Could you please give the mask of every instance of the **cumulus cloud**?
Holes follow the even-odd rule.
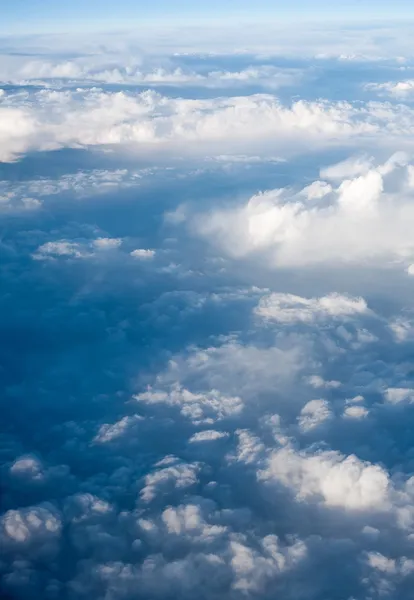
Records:
[[[65,240],[61,240],[56,242],[48,242],[39,247],[33,258],[41,260],[50,257],[66,257],[81,258],[91,255],[83,252],[81,245],[75,242],[70,242]]]
[[[382,266],[396,264],[410,266],[413,249],[410,230],[414,219],[412,199],[412,189],[409,177],[410,167],[404,154],[396,154],[385,163],[351,179],[345,179],[329,195],[329,201],[315,204],[305,201],[301,192],[295,194],[291,189],[276,189],[254,195],[246,202],[234,208],[218,209],[200,217],[189,217],[192,227],[197,233],[218,244],[232,257],[265,256],[270,267],[305,267],[321,265],[361,265]],[[338,172],[342,172],[343,166],[338,166]]]
[[[330,418],[331,414],[329,404],[324,400],[320,399],[318,400],[312,400],[305,405],[302,410],[298,422],[300,427],[304,432],[312,429],[323,423],[326,420]]]
[[[98,238],[93,241],[93,246],[98,249],[101,250],[114,249],[120,247],[122,243],[122,239],[118,238]]]
[[[166,405],[179,407],[182,414],[197,424],[206,423],[212,423],[241,412],[243,408],[243,401],[238,397],[231,397],[224,395],[220,392],[215,390],[208,391],[206,394],[194,393],[184,388],[173,386],[171,391],[158,391],[150,389],[140,394],[135,397],[137,401],[149,404],[157,404],[161,403]]]
[[[291,154],[307,147],[322,147],[327,144],[346,143],[357,136],[374,136],[379,142],[388,143],[390,136],[408,137],[413,128],[413,115],[408,107],[384,105],[372,103],[360,108],[346,102],[309,101],[299,100],[285,106],[278,98],[269,94],[258,94],[209,99],[171,98],[150,90],[135,94],[124,92],[110,92],[95,88],[79,90],[42,90],[37,92],[5,93],[0,100],[0,139],[2,143],[1,161],[11,161],[31,150],[52,150],[67,148],[120,145],[138,145],[137,149],[175,151],[180,145],[180,153],[211,154],[212,149],[228,154],[269,148],[272,156],[280,150]]]
[[[334,381],[326,381],[321,377],[317,375],[312,375],[314,376],[309,377],[308,381],[311,386],[316,389],[324,388],[329,389],[333,389],[337,388],[341,386],[341,383],[338,381],[332,380]]]
[[[413,93],[414,89],[414,80],[410,79],[402,81],[397,81],[381,83],[372,83],[365,86],[368,91],[373,91],[383,95],[388,95],[393,96],[397,98],[401,98],[408,97]]]
[[[33,480],[42,480],[44,477],[44,468],[40,460],[35,456],[27,455],[29,456],[22,456],[15,460],[10,469],[10,473],[15,477],[23,478]]]
[[[385,397],[387,401],[393,404],[397,404],[403,402],[414,402],[414,389],[408,388],[388,388],[385,393]]]
[[[358,405],[354,406],[349,406],[345,409],[344,414],[345,417],[359,419],[366,417],[368,414],[368,410],[362,406],[356,406]]]
[[[165,488],[173,488],[180,489],[190,487],[197,483],[198,479],[198,473],[200,469],[199,464],[189,464],[181,463],[174,457],[168,457],[156,464],[157,470],[145,476],[145,484],[140,493],[141,497],[144,502],[149,502],[156,498],[157,494],[162,493]]]
[[[191,437],[189,441],[190,443],[207,442],[213,441],[225,438],[227,438],[229,434],[227,432],[223,432],[212,430],[201,431],[196,433]]]
[[[264,296],[260,301],[255,311],[257,315],[265,319],[276,321],[280,323],[289,324],[300,322],[305,323],[311,323],[328,318],[334,318],[345,319],[353,316],[367,314],[369,311],[366,301],[362,298],[353,298],[334,294],[320,298],[303,298],[289,294],[282,294],[274,293],[268,296]]]
[[[107,443],[117,439],[121,437],[131,428],[136,424],[140,422],[143,418],[138,415],[128,416],[124,417],[119,421],[113,424],[104,424],[99,427],[99,430],[94,440],[97,443]]]
[[[53,242],[47,242],[37,248],[36,252],[32,255],[35,260],[55,260],[61,258],[66,258],[81,259],[93,257],[96,252],[104,252],[110,250],[116,250],[122,245],[122,239],[118,238],[102,238],[96,239],[89,243],[85,242],[74,242],[66,240],[61,240]]]
[[[144,249],[137,249],[135,250],[134,250],[130,253],[133,258],[146,260],[147,259],[151,259],[155,256],[155,252],[154,250]]]
[[[389,479],[387,472],[379,466],[364,463],[354,456],[345,457],[333,452],[322,452],[318,454],[308,456],[288,448],[284,448],[270,455],[268,466],[259,475],[260,479],[269,484],[279,482],[291,489],[299,499],[305,499],[313,496],[323,502],[328,506],[335,506],[347,509],[383,509],[387,507]]]
[[[2,518],[1,523],[2,531],[1,535],[3,543],[8,550],[10,546],[16,548],[18,552],[39,554],[39,555],[52,553],[52,555],[56,553],[58,549],[57,542],[61,532],[61,520],[57,512],[52,508],[39,506],[37,507],[30,507],[18,510],[10,510],[6,512]]]

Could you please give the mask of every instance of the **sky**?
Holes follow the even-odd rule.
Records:
[[[245,0],[228,0],[224,3],[217,0],[195,3],[188,0],[157,0],[150,3],[137,0],[121,0],[115,3],[111,0],[91,0],[84,2],[77,0],[70,2],[55,2],[51,0],[17,0],[2,7],[2,32],[14,31],[47,30],[55,28],[62,30],[75,25],[96,29],[109,23],[127,24],[132,21],[138,23],[144,19],[175,20],[208,18],[213,19],[232,19],[242,16],[247,19],[260,19],[264,17],[291,19],[296,18],[316,19],[337,18],[353,20],[358,19],[376,19],[384,17],[395,19],[403,19],[413,15],[412,3],[407,0],[397,0],[391,3],[386,0],[365,0],[358,2],[354,0],[345,0],[339,4],[321,0],[294,0],[288,3],[276,1],[262,0],[252,3]]]
[[[414,58],[411,21],[374,20],[374,5],[350,17],[327,18],[326,4],[312,4],[313,19],[260,19],[257,5],[243,19],[210,2],[203,10],[216,16],[172,19],[159,5],[141,26],[130,16],[140,13],[139,3],[70,4],[71,21],[60,3],[12,2],[2,13],[5,34],[0,41],[0,599],[13,600],[411,600],[414,583],[414,141]]]

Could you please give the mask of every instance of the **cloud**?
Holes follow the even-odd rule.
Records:
[[[393,96],[397,98],[402,98],[409,97],[413,93],[414,89],[414,80],[409,79],[402,81],[397,81],[381,83],[371,83],[366,85],[365,88],[366,90],[376,92],[381,95],[388,95]]]
[[[94,256],[96,252],[102,252],[119,249],[122,243],[122,239],[118,238],[105,238],[101,237],[96,239],[89,243],[79,242],[74,242],[66,240],[61,240],[53,242],[48,242],[38,247],[36,251],[32,256],[36,260],[55,260],[61,258],[68,258],[79,259],[90,258]]]
[[[189,441],[191,443],[208,442],[226,438],[230,435],[226,432],[222,432],[213,430],[206,430],[198,432],[191,437]]]
[[[14,548],[18,551],[29,556],[55,554],[58,548],[56,543],[60,537],[61,531],[61,520],[59,516],[53,508],[39,506],[37,507],[30,507],[18,510],[10,510],[5,513],[1,520],[1,536],[5,549]]]
[[[366,509],[379,510],[387,508],[389,479],[386,471],[380,467],[364,463],[354,456],[345,457],[333,452],[324,452],[314,455],[308,456],[288,448],[283,448],[271,454],[267,467],[259,473],[259,478],[269,484],[280,482],[291,489],[300,500],[312,497],[318,498],[328,506],[335,506],[353,510]]]
[[[298,422],[302,431],[308,431],[318,426],[331,417],[331,413],[329,405],[325,400],[319,399],[321,400],[312,400],[305,405],[301,412]]]
[[[48,242],[39,247],[33,258],[42,260],[51,257],[64,257],[83,258],[91,255],[84,252],[80,244],[63,240],[55,242]]]
[[[258,84],[269,89],[276,89],[286,86],[292,86],[299,83],[302,76],[301,69],[275,67],[271,65],[253,65],[241,70],[212,70],[202,73],[180,66],[159,66],[143,65],[141,61],[137,63],[128,59],[129,64],[115,62],[108,57],[108,61],[105,65],[105,58],[87,56],[62,62],[40,59],[23,62],[9,59],[0,71],[1,80],[10,85],[42,85],[47,88],[52,86],[57,88],[71,84],[85,85],[102,84],[120,85],[179,86],[197,86],[211,88],[233,87]],[[172,62],[165,57],[158,57],[158,63]],[[152,57],[149,62],[156,62],[157,57]]]
[[[103,238],[98,238],[93,241],[93,246],[99,250],[108,250],[115,249],[120,247],[122,243],[122,239],[118,238],[105,238],[101,237]]]
[[[10,469],[10,473],[15,477],[33,480],[42,480],[45,476],[44,472],[44,468],[40,460],[35,456],[27,455],[29,456],[22,456],[15,460]]]
[[[93,169],[72,173],[68,173],[56,178],[49,178],[43,177],[18,181],[10,181],[6,179],[0,180],[0,213],[7,214],[25,211],[34,211],[43,207],[47,208],[46,204],[57,197],[61,201],[69,197],[73,201],[95,196],[108,194],[118,189],[126,189],[140,186],[144,179],[151,177],[154,171],[150,169],[133,170],[125,169],[106,170],[102,169]]]
[[[218,421],[237,419],[246,409],[250,411],[261,395],[277,388],[285,392],[308,367],[309,362],[306,356],[307,349],[307,340],[303,340],[303,345],[297,343],[297,338],[280,340],[280,344],[266,346],[243,344],[237,339],[230,338],[218,345],[205,348],[193,348],[181,355],[174,356],[166,369],[158,374],[152,386],[146,391],[135,396],[136,402],[154,406],[161,405],[178,409],[182,415],[196,424],[212,424]]]
[[[350,316],[362,315],[370,312],[364,298],[354,298],[333,294],[325,297],[308,299],[288,294],[273,293],[271,295],[262,297],[255,311],[258,316],[268,320],[273,320],[285,324],[291,324],[299,322],[306,323],[311,323],[328,318],[334,318],[345,319]]]
[[[104,424],[100,426],[97,434],[94,439],[94,442],[99,443],[106,443],[111,442],[125,435],[125,433],[133,427],[143,419],[137,415],[133,416],[128,416],[124,417],[119,421],[113,424]]]
[[[408,388],[388,388],[385,393],[385,397],[387,401],[393,404],[397,404],[401,402],[414,402],[414,389]]]
[[[352,179],[365,174],[371,170],[373,166],[373,159],[365,156],[359,156],[351,157],[341,162],[321,169],[320,171],[320,175],[323,179],[334,180]]]
[[[130,253],[133,258],[140,259],[144,259],[144,260],[153,258],[155,256],[155,252],[154,250],[144,249],[136,249]]]
[[[332,380],[334,381],[325,381],[322,377],[315,375],[310,377],[309,377],[308,381],[313,388],[318,389],[322,388],[331,389],[339,388],[342,384],[338,381]]]
[[[187,389],[173,386],[170,392],[148,390],[135,397],[137,401],[153,405],[162,403],[171,406],[175,406],[179,407],[182,414],[197,424],[208,423],[213,423],[217,420],[221,420],[227,417],[240,413],[244,407],[241,399],[237,397],[229,397],[216,390],[212,390],[204,394],[193,393]]]
[[[368,413],[367,409],[362,406],[350,406],[346,408],[344,412],[344,416],[348,418],[359,419],[366,417]]]
[[[181,154],[195,153],[199,155],[226,154],[267,150],[273,156],[283,150],[285,155],[298,153],[299,149],[322,147],[329,144],[346,143],[357,136],[374,137],[378,143],[388,144],[390,136],[408,137],[413,126],[413,118],[409,107],[385,105],[370,103],[361,107],[348,103],[332,103],[325,101],[296,101],[289,105],[283,105],[277,97],[267,94],[206,99],[171,98],[150,90],[135,94],[124,92],[110,92],[94,88],[58,91],[45,89],[37,92],[7,93],[0,98],[0,139],[2,143],[1,161],[14,161],[21,155],[32,150],[44,151],[65,148],[130,145],[149,151],[176,152],[179,145]]]
[[[187,464],[179,463],[175,457],[168,457],[155,465],[159,469],[145,476],[145,485],[139,494],[144,502],[150,502],[155,499],[158,494],[163,492],[165,488],[171,488],[182,489],[196,484],[198,480],[198,473],[200,469],[199,465],[195,464]]]
[[[406,164],[408,159],[403,153],[392,156],[387,162],[351,179],[345,179],[331,192],[326,200],[316,199],[316,203],[304,199],[301,190],[297,194],[289,188],[271,190],[254,195],[245,203],[226,209],[219,208],[201,216],[189,216],[190,225],[196,233],[219,245],[229,256],[240,259],[248,257],[259,257],[271,268],[286,267],[293,268],[323,265],[331,265],[337,268],[348,265],[390,266],[395,265],[407,266],[412,262],[413,250],[410,229],[414,219],[410,178],[411,166]],[[344,169],[340,165],[338,173]]]

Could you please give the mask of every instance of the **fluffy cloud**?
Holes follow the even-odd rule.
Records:
[[[41,555],[50,553],[55,554],[58,548],[56,544],[59,538],[61,531],[61,520],[59,516],[53,508],[39,506],[16,510],[10,510],[5,513],[1,521],[1,536],[4,546],[7,550],[12,547],[23,553],[27,552]]]
[[[305,405],[301,412],[298,422],[302,431],[308,431],[316,427],[321,424],[326,420],[330,418],[331,414],[329,404],[324,400],[321,399],[317,400],[312,400]]]
[[[154,257],[155,256],[155,252],[154,250],[144,249],[136,249],[130,253],[133,258],[142,259],[150,259]]]
[[[331,103],[324,101],[296,101],[289,105],[283,105],[277,97],[267,94],[206,99],[171,98],[150,90],[136,94],[124,92],[109,92],[94,88],[86,90],[80,88],[76,90],[5,93],[0,99],[0,140],[2,144],[1,160],[7,162],[30,150],[54,150],[67,147],[74,148],[96,146],[133,145],[150,150],[176,151],[179,143],[181,153],[211,154],[212,149],[227,153],[256,150],[276,152],[283,150],[285,154],[297,153],[299,149],[349,141],[357,136],[372,136],[386,144],[391,136],[407,137],[412,133],[414,121],[412,111],[407,107],[371,103],[361,108],[345,102]]]
[[[347,317],[366,314],[369,312],[368,306],[363,298],[354,298],[333,294],[325,297],[308,299],[288,294],[284,294],[274,293],[261,299],[255,311],[257,315],[263,318],[285,324],[301,323],[313,323],[318,321],[333,318],[346,319]]]
[[[334,452],[325,452],[308,456],[288,448],[284,448],[270,455],[268,466],[259,475],[260,479],[269,484],[279,482],[291,489],[299,499],[305,499],[311,497],[322,500],[327,506],[340,507],[347,509],[387,509],[389,478],[387,472],[381,467],[363,463],[355,456],[344,457]]]
[[[207,430],[198,432],[191,437],[189,441],[191,443],[206,442],[213,441],[225,438],[227,438],[229,434],[227,432],[223,432],[212,430]]]
[[[151,389],[136,396],[137,401],[153,405],[161,403],[166,405],[179,407],[182,414],[197,424],[206,423],[212,423],[230,416],[236,415],[242,411],[243,407],[243,401],[238,397],[229,397],[216,390],[212,390],[204,394],[194,393],[184,388],[173,386],[170,392],[151,390]]]
[[[246,202],[235,208],[219,209],[200,218],[194,217],[191,226],[201,235],[220,245],[231,256],[238,258],[264,255],[270,267],[306,267],[318,265],[358,265],[384,266],[399,263],[408,267],[414,255],[411,234],[411,228],[414,218],[410,177],[411,168],[404,153],[393,156],[385,163],[351,179],[345,179],[324,199],[309,199],[305,201],[301,192],[295,194],[289,189],[275,189],[255,195]],[[348,165],[340,164],[333,172],[335,177],[348,169]]]
[[[61,240],[53,242],[48,242],[40,246],[33,255],[34,260],[54,260],[60,258],[67,258],[80,259],[93,257],[97,251],[98,253],[110,250],[117,250],[121,245],[123,241],[119,238],[102,238],[96,239],[89,243],[81,242],[74,242],[66,240]]]
[[[383,95],[390,95],[398,98],[402,98],[410,96],[414,90],[414,80],[408,78],[408,80],[392,82],[378,83],[373,83],[365,85],[368,91],[373,91]]]
[[[207,73],[202,73],[178,66],[147,66],[131,61],[129,65],[112,63],[107,64],[96,58],[94,62],[90,56],[79,59],[61,62],[44,60],[31,60],[15,65],[16,61],[9,60],[0,71],[1,80],[8,84],[24,85],[29,83],[48,87],[52,84],[56,87],[71,84],[91,85],[96,84],[112,84],[160,86],[197,86],[211,88],[218,88],[248,85],[260,84],[269,89],[276,89],[286,86],[291,86],[299,82],[302,74],[299,69],[280,68],[269,65],[253,65],[239,71],[225,70],[212,70]],[[164,58],[157,59],[162,63]]]
[[[171,488],[182,489],[196,484],[198,480],[197,476],[200,467],[196,464],[185,464],[179,463],[175,457],[168,457],[156,464],[157,470],[149,474],[145,478],[145,485],[141,491],[140,495],[144,502],[149,502],[156,498],[157,494],[161,493],[166,488]]]

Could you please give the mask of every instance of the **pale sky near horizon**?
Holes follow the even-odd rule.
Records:
[[[58,27],[62,29],[81,23],[97,27],[101,23],[106,24],[110,22],[114,24],[151,18],[162,19],[194,19],[206,17],[227,18],[241,14],[249,18],[259,18],[264,15],[284,17],[297,16],[324,18],[339,17],[343,19],[364,20],[384,17],[398,19],[414,15],[412,4],[409,0],[361,0],[344,0],[339,3],[333,3],[327,0],[293,0],[288,3],[278,0],[259,0],[253,3],[247,0],[211,0],[207,2],[195,2],[188,0],[156,0],[150,3],[142,0],[97,0],[62,2],[51,0],[16,0],[7,4],[1,8],[0,31],[10,33],[23,29],[27,31]]]

